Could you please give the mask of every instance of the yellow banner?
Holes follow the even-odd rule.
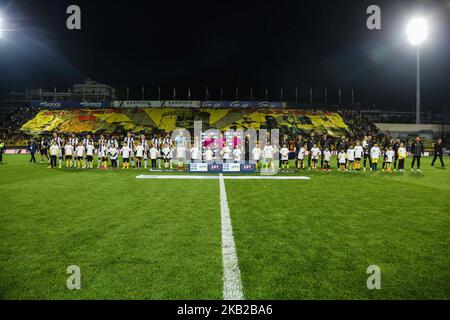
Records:
[[[158,131],[171,132],[178,128],[193,129],[194,121],[202,121],[203,129],[214,128],[221,130],[234,129],[280,129],[283,133],[300,134],[314,133],[319,134],[326,133],[332,136],[340,136],[346,133],[348,128],[341,117],[337,113],[327,112],[316,112],[287,109],[237,109],[185,108],[137,108],[133,109],[101,109],[42,111],[33,119],[22,126],[21,131],[31,135],[36,135],[56,131],[64,133],[74,133],[93,132],[110,133],[128,131],[153,133]]]

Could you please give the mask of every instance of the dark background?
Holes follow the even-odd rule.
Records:
[[[248,98],[251,87],[255,98],[264,99],[265,87],[269,89],[269,100],[280,100],[280,87],[284,88],[285,99],[295,100],[295,87],[299,88],[301,101],[309,101],[309,87],[314,88],[314,101],[323,101],[323,90],[328,87],[329,101],[337,101],[337,91],[342,88],[343,102],[350,102],[351,88],[355,89],[355,100],[366,106],[375,105],[380,108],[413,111],[415,107],[415,50],[406,40],[405,27],[408,18],[419,13],[427,18],[431,27],[430,36],[421,49],[422,79],[422,109],[440,111],[450,107],[449,81],[450,77],[450,2],[425,0],[353,1],[252,1],[150,1],[6,0],[0,2],[0,11],[10,29],[0,41],[0,92],[24,91],[26,87],[64,90],[76,82],[81,82],[87,78],[112,85],[123,91],[130,85],[130,97],[140,98],[141,86],[146,85],[146,99],[156,99],[158,84],[162,89],[162,98],[171,98],[173,87],[177,87],[177,99],[187,99],[187,86],[191,87],[192,99],[205,99],[205,87],[209,87],[210,99],[219,99],[220,88],[224,87],[224,98],[233,99],[238,86],[241,100]],[[70,31],[66,29],[66,7],[71,4],[80,5],[82,12],[82,31]],[[382,30],[369,31],[366,27],[366,8],[372,4],[380,5]]]

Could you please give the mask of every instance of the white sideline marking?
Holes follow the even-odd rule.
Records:
[[[243,300],[244,298],[240,273],[233,234],[232,226],[225,187],[224,178],[221,173],[219,177],[220,191],[221,221],[222,247],[223,278],[223,294],[224,300]]]
[[[191,179],[196,180],[200,180],[204,179],[215,180],[220,179],[220,176],[214,175],[155,175],[140,175],[135,177],[138,179],[178,179],[187,180]],[[302,176],[221,176],[225,180],[310,180],[310,177]]]

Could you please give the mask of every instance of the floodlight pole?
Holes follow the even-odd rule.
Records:
[[[421,118],[420,120],[421,114],[420,105],[421,101],[420,92],[420,53],[419,46],[417,46],[417,70],[416,89],[416,124],[420,124],[421,122]]]

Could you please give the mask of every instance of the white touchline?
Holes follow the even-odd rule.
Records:
[[[221,173],[219,177],[220,191],[221,223],[222,245],[223,282],[223,296],[224,300],[243,300],[244,298],[240,273],[233,234],[232,226],[228,204],[227,197],[223,175]]]
[[[135,177],[138,179],[170,179],[191,180],[189,179],[196,180],[215,180],[220,179],[220,176],[214,175],[140,175]],[[310,180],[310,177],[302,176],[221,176],[225,180]]]

